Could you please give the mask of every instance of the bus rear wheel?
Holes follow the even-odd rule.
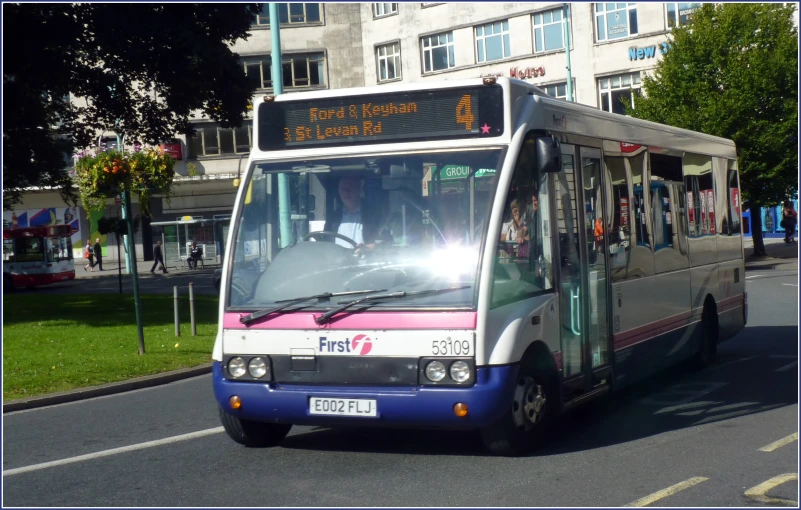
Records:
[[[240,444],[251,447],[265,447],[276,446],[286,437],[292,426],[291,424],[285,424],[269,423],[246,420],[241,419],[226,412],[221,408],[219,408],[220,416],[224,429],[231,439]]]
[[[700,326],[700,337],[699,348],[693,360],[694,369],[702,369],[713,363],[717,354],[717,347],[719,334],[718,329],[717,313],[713,306],[707,304],[702,313],[702,318]]]
[[[521,366],[517,380],[512,404],[506,414],[497,422],[481,430],[482,438],[488,450],[495,455],[508,456],[520,456],[530,452],[534,448],[547,427],[550,417],[552,404],[549,400],[550,390],[548,377],[542,374],[538,374],[525,367]]]

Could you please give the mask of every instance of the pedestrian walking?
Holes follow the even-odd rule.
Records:
[[[84,266],[84,271],[90,270],[90,272],[94,272],[94,257],[93,252],[94,250],[90,240],[88,240],[85,249],[84,258],[89,260],[88,264]]]
[[[158,240],[153,252],[154,256],[154,263],[150,271],[152,275],[160,262],[161,268],[164,274],[168,272],[164,263],[162,249],[162,242]]]
[[[787,244],[792,244],[795,242],[794,235],[797,224],[797,213],[794,209],[792,201],[786,200],[783,205],[782,214],[782,220],[780,225],[785,231],[785,235],[784,242]]]
[[[94,245],[94,256],[96,261],[96,265],[99,267],[99,271],[103,271],[102,264],[102,251],[100,242],[100,238],[97,238]]]

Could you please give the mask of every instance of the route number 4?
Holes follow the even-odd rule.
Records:
[[[456,107],[456,119],[457,123],[464,124],[467,131],[472,131],[475,118],[472,112],[472,104],[470,95],[464,95],[458,103]]]

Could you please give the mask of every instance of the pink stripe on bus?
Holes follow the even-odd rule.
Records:
[[[422,312],[365,312],[349,314],[345,312],[334,317],[323,325],[318,325],[314,320],[323,313],[296,312],[258,319],[249,325],[242,324],[239,319],[248,313],[232,312],[225,313],[222,326],[227,329],[242,329],[257,330],[262,329],[335,330],[384,330],[388,329],[401,330],[436,329],[476,329],[477,312]]]

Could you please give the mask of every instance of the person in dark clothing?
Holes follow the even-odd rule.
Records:
[[[188,262],[189,269],[197,269],[198,262],[202,256],[201,249],[193,242],[191,246]]]
[[[782,220],[780,224],[785,231],[785,235],[784,242],[787,244],[794,244],[794,235],[797,223],[797,213],[794,209],[792,201],[788,200],[784,202],[782,212]]]
[[[157,243],[153,251],[154,259],[154,263],[150,271],[152,275],[160,262],[163,273],[168,273],[165,266],[162,253],[161,241],[157,241]]]
[[[103,271],[102,262],[102,253],[101,249],[100,238],[97,238],[95,243],[93,247],[94,255],[96,261],[96,265],[99,267],[99,271]]]

